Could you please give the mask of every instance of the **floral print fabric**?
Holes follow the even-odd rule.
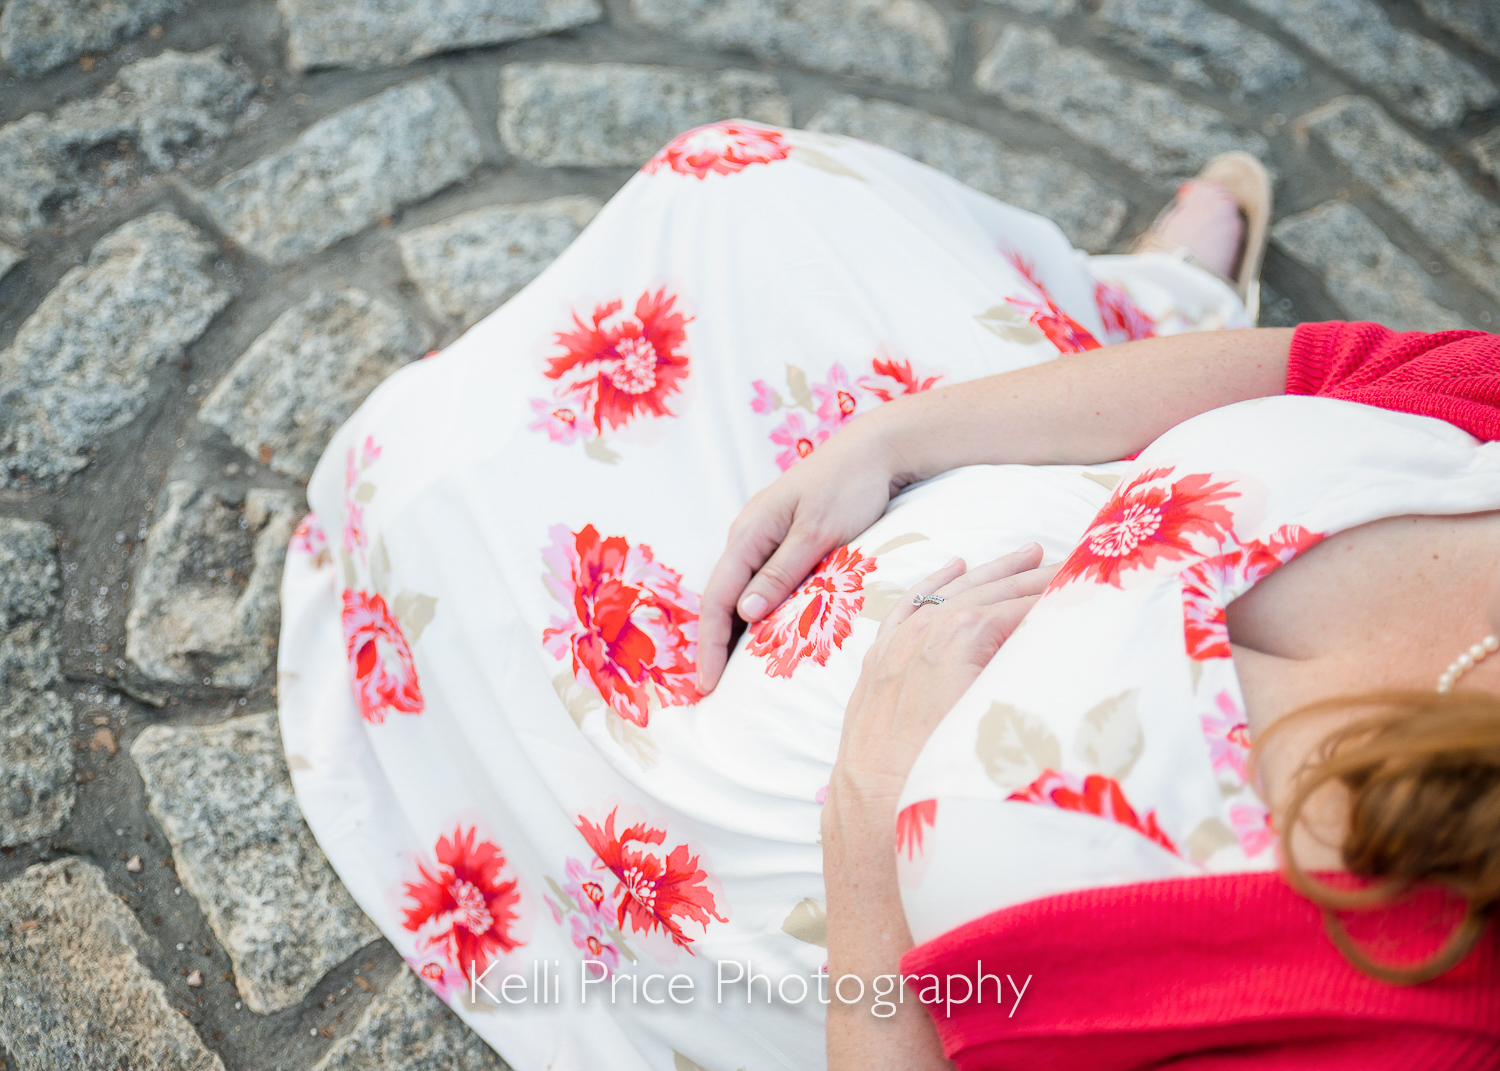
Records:
[[[338,876],[418,976],[517,1071],[818,1068],[824,1058],[823,1004],[747,1002],[744,987],[713,1000],[720,961],[749,963],[757,975],[819,977],[827,958],[819,819],[847,700],[881,620],[908,587],[956,554],[979,563],[1035,538],[1061,561],[1109,497],[1096,480],[1010,466],[976,466],[906,490],[876,524],[827,556],[785,602],[740,638],[723,682],[706,697],[695,686],[700,597],[731,523],[750,496],[864,416],[905,396],[1080,352],[1121,331],[1168,333],[1243,316],[1221,283],[1180,264],[1142,274],[1140,258],[1080,258],[1051,225],[872,144],[736,119],[684,133],[655,155],[537,281],[439,352],[411,363],[374,391],[332,440],[307,489],[312,512],[292,540],[283,588],[278,700],[291,777],[309,824]],[[1092,823],[1177,861],[1192,853],[1176,811],[1136,780],[1154,759],[1144,703],[1116,702],[1078,731],[1046,727],[1051,708],[1028,697],[998,722],[989,760],[1014,793],[1034,784],[1046,802],[1006,804],[1038,818]],[[1160,567],[1188,568],[1235,504],[1178,461],[1173,472],[1122,492],[1122,519],[1058,597],[1098,588],[1130,593]],[[901,858],[913,867],[946,859],[947,831],[965,808],[941,789],[907,802],[898,821]],[[653,973],[692,979],[696,1001],[662,1011],[624,994]],[[1231,717],[1206,693],[1184,706],[1181,719],[1204,749],[1209,716]],[[1250,796],[1236,796],[1221,838],[1265,831]],[[1230,725],[1215,774],[1227,782],[1234,765]],[[1187,610],[1180,592],[1173,606],[1180,649]],[[1069,764],[1075,752],[1095,756],[1088,771]],[[602,982],[579,1000],[582,975]],[[1149,838],[1157,828],[1184,856]]]

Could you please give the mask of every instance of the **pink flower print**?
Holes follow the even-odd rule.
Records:
[[[828,439],[830,433],[822,427],[808,428],[804,419],[800,413],[793,412],[788,414],[783,424],[771,432],[770,438],[773,443],[785,448],[776,456],[776,462],[782,471],[786,471]]]
[[[605,905],[606,896],[603,882],[610,874],[602,869],[596,873],[588,869],[580,860],[569,857],[565,865],[566,880],[563,885],[563,889],[573,901],[579,911],[586,917],[607,923],[610,917]]]
[[[820,430],[826,429],[825,437],[849,421],[855,414],[858,403],[855,385],[841,364],[835,363],[829,368],[828,383],[812,386],[812,392],[816,404]]]
[[[874,357],[871,363],[873,375],[859,377],[858,386],[883,402],[891,401],[895,397],[923,392],[930,389],[941,379],[941,375],[922,378],[913,373],[911,361],[898,361],[893,358]]]
[[[346,483],[344,505],[343,548],[350,553],[358,553],[362,558],[369,544],[369,538],[365,523],[363,502],[355,496],[362,471],[379,458],[382,451],[371,435],[367,436],[360,448],[350,447],[346,456]]]
[[[411,968],[433,991],[446,1004],[455,992],[460,992],[468,988],[468,981],[461,970],[452,965],[435,959],[407,958],[406,962]]]
[[[896,827],[896,846],[898,854],[904,850],[909,860],[913,860],[923,849],[924,830],[935,825],[937,810],[937,799],[929,799],[911,804],[898,813]]]
[[[303,519],[295,531],[291,540],[289,549],[293,552],[302,554],[312,559],[313,566],[320,568],[331,560],[326,534],[315,513],[310,512]]]
[[[1138,307],[1124,288],[1116,284],[1100,281],[1095,284],[1094,296],[1105,330],[1107,343],[1115,343],[1150,338],[1156,335],[1154,321]]]
[[[654,174],[664,167],[681,174],[702,180],[711,174],[730,175],[756,164],[766,164],[785,159],[793,148],[780,132],[746,123],[722,121],[689,130],[677,136],[653,157],[642,169],[645,174]]]
[[[755,396],[751,403],[752,410],[757,413],[768,414],[780,407],[780,399],[776,392],[763,380],[757,380],[752,383]]]
[[[387,709],[409,714],[420,714],[425,707],[410,647],[381,595],[346,589],[343,593],[342,621],[353,679],[353,687],[362,717],[371,724],[383,724]]]
[[[1260,854],[1273,844],[1276,839],[1271,813],[1263,806],[1247,804],[1237,804],[1230,807],[1230,824],[1246,855],[1252,858]]]
[[[586,958],[604,964],[610,976],[618,969],[620,956],[605,927],[598,918],[588,918],[574,913],[569,920],[573,944],[586,954]]]
[[[1240,783],[1246,782],[1250,742],[1246,717],[1228,690],[1221,690],[1215,698],[1219,713],[1200,714],[1202,730],[1209,746],[1212,766],[1216,773],[1229,773]]]
[[[552,442],[567,445],[593,432],[589,416],[594,407],[587,391],[566,393],[560,398],[550,400],[542,399],[531,399],[530,404],[538,418],[528,425],[528,430],[544,431]]]
[[[853,620],[864,606],[863,580],[876,569],[876,559],[846,546],[831,551],[798,590],[772,612],[750,627],[749,654],[767,659],[766,673],[774,677],[790,677],[802,660],[811,658],[816,665],[825,665],[834,648],[839,648],[852,632]]]

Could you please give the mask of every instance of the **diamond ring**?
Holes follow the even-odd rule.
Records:
[[[914,607],[920,607],[927,604],[939,605],[945,602],[945,598],[938,595],[914,595],[912,601]]]

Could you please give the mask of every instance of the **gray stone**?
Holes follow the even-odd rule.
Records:
[[[1168,71],[1174,80],[1208,87],[1221,86],[1240,98],[1293,87],[1304,81],[1305,67],[1292,53],[1271,38],[1209,8],[1199,0],[1104,0],[1096,15],[1107,36],[1134,53]]]
[[[507,150],[539,166],[637,166],[648,160],[661,146],[683,130],[723,119],[740,117],[776,125],[790,125],[791,106],[772,75],[733,70],[710,74],[653,66],[608,63],[589,65],[550,63],[506,65],[502,75],[500,129]]]
[[[584,197],[563,197],[537,203],[493,206],[472,211],[399,235],[399,250],[407,272],[435,312],[460,320],[467,327],[482,318],[531,281],[569,245],[601,207],[598,201]]]
[[[272,666],[279,621],[279,585],[287,545],[299,517],[297,498],[282,490],[252,489],[239,508],[183,480],[166,485],[157,518],[146,537],[143,558],[136,574],[126,625],[126,657],[139,672],[153,681],[180,685],[201,684],[224,688],[249,688]]]
[[[1366,98],[1341,97],[1305,115],[1297,123],[1327,147],[1344,165],[1480,289],[1500,299],[1500,209],[1480,196],[1438,154],[1401,129],[1375,104]]]
[[[34,75],[89,52],[109,50],[119,41],[140,31],[149,24],[178,10],[182,0],[10,0],[0,15],[0,57],[23,75]]]
[[[21,876],[0,885],[0,1049],[7,1051],[17,1071],[146,1071],[224,1071],[220,1059],[207,1050],[185,1017],[171,1006],[167,992],[140,960],[160,955],[158,946],[108,886],[100,869],[79,858],[66,858],[30,867]]]
[[[712,48],[747,51],[763,61],[923,88],[946,88],[950,75],[953,46],[944,16],[922,0],[631,0],[631,12],[646,25]]]
[[[1144,174],[1173,182],[1194,175],[1209,158],[1225,150],[1240,149],[1262,157],[1268,153],[1268,144],[1259,135],[1238,131],[1220,113],[1187,100],[1171,88],[1116,75],[1100,60],[1082,50],[1060,46],[1051,33],[1042,28],[1010,26],[978,66],[974,83],[983,91],[997,95],[1009,107],[1037,115]]]
[[[150,810],[172,846],[175,865],[184,890],[194,896],[233,965],[237,987],[249,1009],[263,1015],[297,1004],[326,972],[380,935],[338,880],[301,816],[286,766],[273,713],[244,716],[210,726],[150,726],[140,733],[129,750],[144,780]]]
[[[1097,253],[1106,250],[1125,219],[1128,206],[1078,168],[1048,156],[1011,150],[993,137],[957,123],[890,102],[843,96],[830,101],[808,124],[809,129],[851,136],[879,144],[936,168],[997,199],[1055,220],[1075,246]]]
[[[1476,68],[1426,38],[1394,26],[1375,0],[1246,0],[1252,6],[1280,22],[1296,39],[1350,78],[1384,95],[1401,114],[1430,129],[1455,125],[1470,110],[1489,107],[1500,100],[1500,90]]]
[[[1417,0],[1419,8],[1431,20],[1474,46],[1500,58],[1500,7],[1491,0]]]
[[[404,63],[433,54],[541,36],[600,20],[603,11],[597,0],[429,0],[349,0],[333,5],[324,0],[278,0],[278,7],[288,31],[288,65],[294,70],[334,67],[367,67]]]
[[[225,178],[205,195],[205,206],[221,228],[257,255],[278,266],[302,259],[358,231],[404,204],[421,200],[469,174],[481,160],[480,143],[466,113],[447,81],[435,77],[397,86],[313,124],[290,145]]]
[[[56,646],[48,624],[57,607],[59,581],[55,548],[56,538],[51,528],[42,523],[0,518],[0,845],[14,846],[56,833],[70,814],[75,799],[71,741],[72,714],[68,704],[53,690],[61,683]]]
[[[989,0],[993,3],[1028,14],[1056,18],[1072,14],[1077,9],[1077,0]]]
[[[1467,327],[1461,316],[1440,304],[1441,291],[1415,260],[1395,246],[1364,214],[1345,202],[1332,201],[1277,222],[1272,233],[1274,243],[1294,259],[1322,275],[1326,291],[1348,319],[1378,322],[1396,330],[1433,332]]]
[[[96,243],[86,263],[67,272],[18,330],[11,347],[0,353],[0,483],[12,485],[19,480],[62,481],[88,463],[88,455],[102,436],[131,422],[146,404],[150,373],[161,361],[178,358],[234,294],[230,287],[204,270],[215,250],[194,226],[167,212],[153,212],[125,224]]]
[[[1301,321],[1297,316],[1293,301],[1262,281],[1260,291],[1260,310],[1256,326],[1261,327],[1296,327]]]
[[[1496,181],[1500,183],[1500,125],[1469,142],[1471,151],[1479,163]]]
[[[283,313],[243,354],[203,404],[199,419],[222,429],[237,446],[277,471],[306,480],[335,431],[383,378],[428,350],[433,337],[425,324],[359,290],[315,291],[307,300]]]
[[[22,237],[70,213],[93,207],[104,201],[111,190],[125,188],[146,174],[168,170],[224,139],[254,89],[248,78],[222,61],[216,48],[191,55],[169,51],[120,69],[116,81],[95,97],[66,104],[49,117],[36,112],[0,128],[0,227]]]
[[[469,1030],[409,968],[405,966],[372,1000],[350,1033],[338,1039],[311,1071],[502,1071],[508,1067],[479,1037]]]
[[[26,259],[25,251],[0,240],[0,280],[3,280],[10,270]]]
[[[59,584],[55,546],[57,537],[46,524],[0,517],[0,632],[26,620],[45,620],[55,611]]]

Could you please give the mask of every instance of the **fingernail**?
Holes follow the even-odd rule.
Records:
[[[954,556],[947,561],[940,569],[940,571],[950,568],[959,562],[960,560],[959,556]]]
[[[739,605],[739,612],[742,618],[748,621],[756,620],[765,613],[768,604],[766,599],[761,595],[757,593],[746,596]]]

